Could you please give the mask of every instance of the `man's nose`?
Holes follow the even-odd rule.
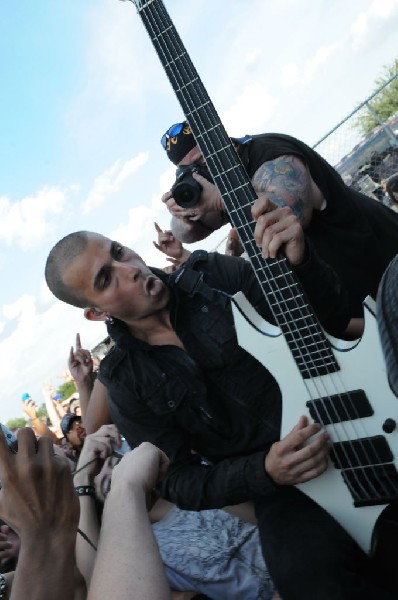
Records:
[[[141,272],[139,267],[134,265],[130,263],[124,263],[116,262],[114,266],[119,274],[123,277],[127,277],[129,279],[136,280],[139,276]]]

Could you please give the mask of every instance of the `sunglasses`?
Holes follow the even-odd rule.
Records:
[[[180,134],[183,129],[185,125],[184,121],[183,123],[179,123],[171,125],[169,128],[164,134],[161,139],[161,144],[164,150],[166,150],[167,145],[167,141],[171,138],[176,136]]]

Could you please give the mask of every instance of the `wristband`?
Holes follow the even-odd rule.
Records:
[[[7,588],[8,590],[7,582],[5,578],[1,573],[0,575],[0,600],[2,600],[6,598],[7,594]]]
[[[91,485],[80,485],[82,486],[77,486],[75,487],[75,491],[78,496],[91,496],[95,497],[96,493],[95,491],[95,487]],[[1,596],[0,595],[0,600],[1,600]]]

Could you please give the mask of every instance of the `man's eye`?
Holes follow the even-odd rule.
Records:
[[[99,286],[103,289],[105,289],[109,284],[111,280],[110,274],[109,273],[105,273],[102,278],[100,283],[101,285]]]
[[[124,246],[120,246],[122,245],[116,247],[114,253],[116,261],[117,260],[119,260],[123,258],[125,251],[125,250]]]

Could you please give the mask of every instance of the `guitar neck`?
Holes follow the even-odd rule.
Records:
[[[335,359],[322,329],[307,302],[299,282],[282,253],[275,259],[263,260],[260,250],[254,242],[254,223],[251,213],[251,206],[257,196],[249,178],[193,64],[161,0],[132,0],[136,7],[185,115],[215,183],[220,192],[231,223],[237,231],[276,321],[284,334],[291,351],[304,378],[319,374],[319,364],[332,364]],[[306,340],[310,333],[313,350],[309,349]]]

